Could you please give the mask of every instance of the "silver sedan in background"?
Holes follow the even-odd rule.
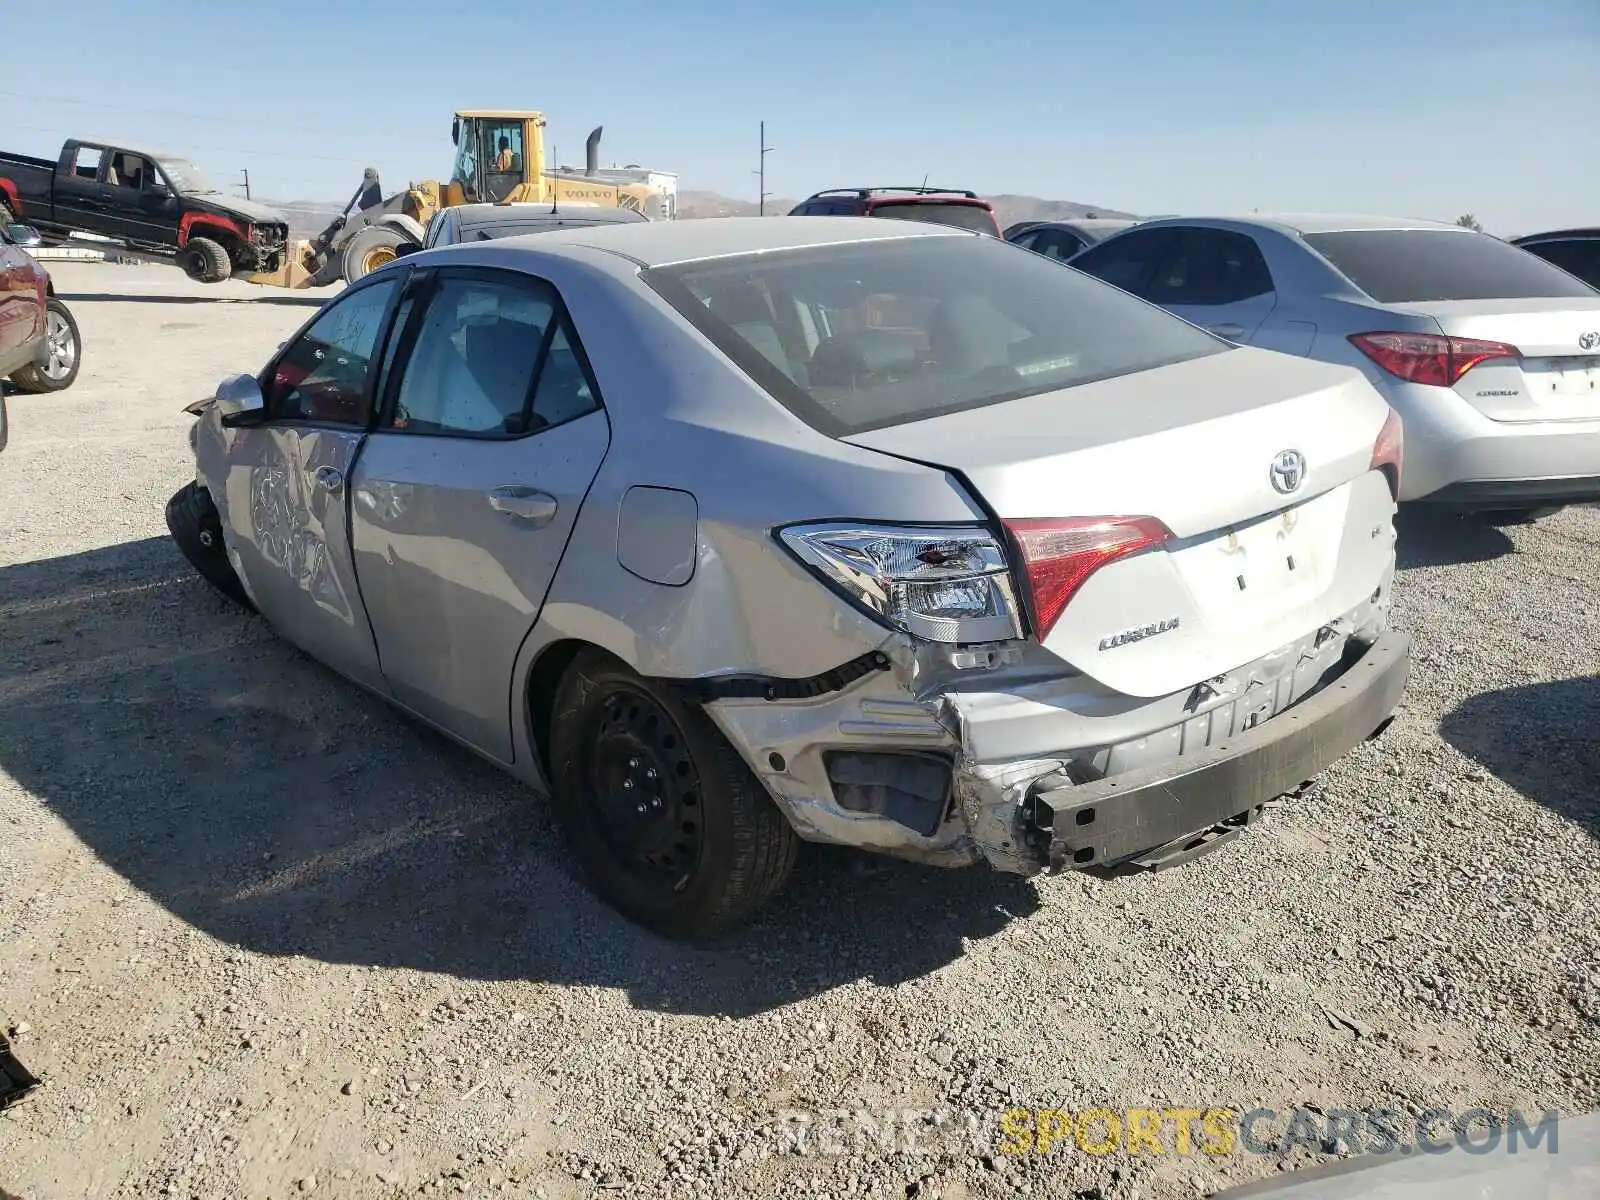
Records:
[[[1404,419],[1407,461],[1400,500],[1438,502],[1515,521],[1572,503],[1600,500],[1600,292],[1534,255],[1488,235],[1452,225],[1381,218],[1322,216],[1256,216],[1233,219],[1174,218],[1148,221],[1080,253],[1070,264],[1235,342],[1360,368]]]
[[[1357,371],[1234,346],[1108,286],[991,237],[941,225],[860,218],[787,217],[618,225],[456,245],[400,258],[333,299],[257,373],[230,378],[197,412],[195,479],[168,502],[169,528],[198,571],[311,654],[552,795],[554,812],[596,889],[630,917],[669,933],[699,933],[744,917],[778,888],[804,838],[951,866],[983,862],[1012,873],[1121,863],[1166,865],[1206,851],[1387,723],[1406,681],[1409,639],[1387,628],[1403,447],[1394,413]]]

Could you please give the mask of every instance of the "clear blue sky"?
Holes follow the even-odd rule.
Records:
[[[64,136],[108,137],[188,153],[223,186],[248,167],[258,197],[345,201],[366,165],[377,165],[386,188],[449,172],[449,116],[456,106],[542,109],[562,160],[581,161],[584,135],[603,123],[602,162],[636,162],[680,173],[681,187],[755,198],[759,119],[767,120],[769,192],[787,198],[838,184],[921,181],[1087,202],[1134,211],[1355,211],[1452,218],[1467,210],[1502,235],[1600,219],[1600,0],[1210,0],[1121,0],[1055,9],[1000,0],[812,0],[770,5],[703,0],[699,3],[358,0],[209,1],[64,0],[7,19],[0,89],[0,148],[53,156]]]

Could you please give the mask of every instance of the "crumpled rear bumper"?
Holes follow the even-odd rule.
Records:
[[[1027,875],[1052,867],[1108,866],[1228,820],[1298,788],[1386,723],[1404,689],[1409,667],[1409,637],[1384,630],[1387,597],[1348,615],[1333,641],[1312,635],[1232,674],[1208,700],[1204,683],[1190,693],[1143,703],[1094,692],[1090,680],[1020,685],[1016,690],[912,694],[910,683],[927,664],[904,646],[886,643],[877,669],[836,692],[790,700],[731,698],[712,700],[704,705],[802,837],[946,867],[986,861],[998,870]],[[927,780],[929,763],[942,764],[947,785],[941,794],[921,786],[920,809],[907,808],[913,779]]]
[[[1304,785],[1356,746],[1381,732],[1391,719],[1408,679],[1411,638],[1392,630],[1379,638],[1332,683],[1274,718],[1183,759],[1081,784],[1064,779],[1039,781],[1021,815],[1025,839],[1031,839],[1053,868],[1112,865],[1247,813]]]

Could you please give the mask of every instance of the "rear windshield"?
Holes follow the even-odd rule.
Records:
[[[875,204],[869,209],[872,216],[942,224],[983,233],[998,234],[998,226],[990,209],[977,205],[942,203],[889,201]]]
[[[1225,352],[1230,345],[1097,279],[997,239],[921,236],[711,260],[644,271],[643,278],[780,402],[816,429],[840,437]]]
[[[463,229],[463,237],[467,240],[492,240],[563,229],[615,224],[620,222],[581,218],[529,221],[514,221],[474,224],[467,226]]]
[[[1594,297],[1595,291],[1526,251],[1484,234],[1469,231],[1429,230],[1374,230],[1307,234],[1304,240],[1370,297],[1382,303],[1557,297]]]

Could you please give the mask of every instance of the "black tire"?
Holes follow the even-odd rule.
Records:
[[[20,391],[37,394],[60,392],[71,386],[77,377],[81,366],[82,346],[80,333],[70,310],[58,299],[49,297],[46,308],[48,356],[44,364],[29,364],[12,373],[11,380]]]
[[[736,924],[750,916],[781,888],[795,861],[799,838],[746,765],[706,715],[601,651],[584,651],[569,665],[556,694],[549,741],[553,809],[567,843],[598,894],[631,920],[668,937],[702,937]]]
[[[394,259],[396,248],[410,240],[404,233],[389,226],[369,226],[356,233],[344,247],[342,255],[342,274],[346,284],[353,284]]]
[[[230,279],[232,272],[232,266],[227,250],[221,243],[206,237],[191,237],[179,255],[180,264],[190,279],[206,283],[215,283]]]
[[[253,612],[254,607],[227,557],[219,515],[211,498],[206,490],[191,482],[172,495],[166,506],[166,521],[172,537],[185,557],[202,577],[230,599]]]

